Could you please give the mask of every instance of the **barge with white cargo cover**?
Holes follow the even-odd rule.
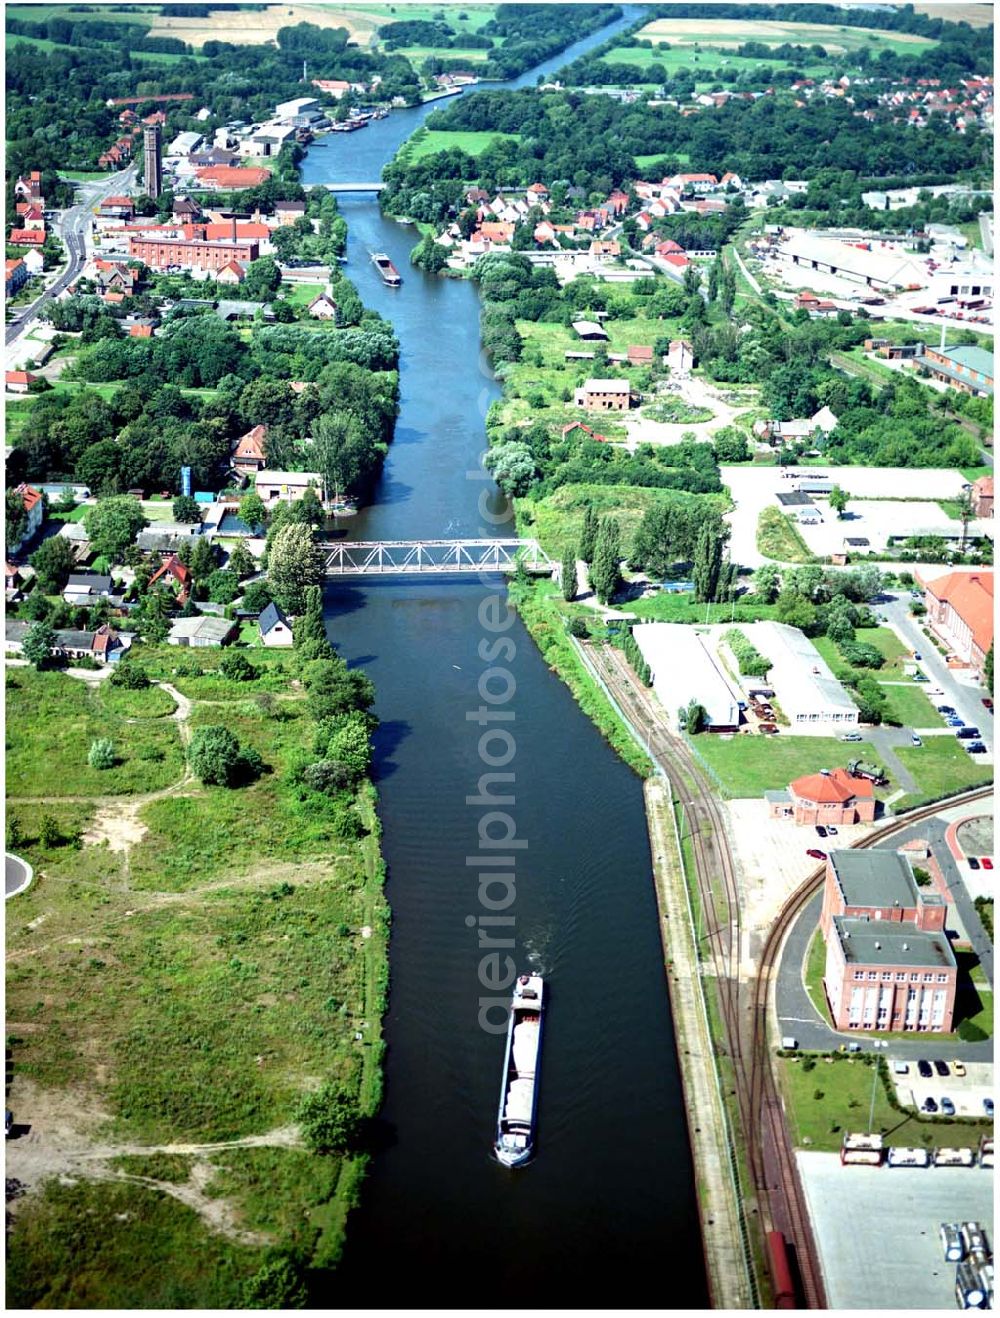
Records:
[[[503,1076],[494,1148],[498,1161],[510,1168],[524,1166],[534,1153],[544,989],[542,976],[532,974],[520,976],[515,984],[509,1018]]]

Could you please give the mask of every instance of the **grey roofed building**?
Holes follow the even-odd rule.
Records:
[[[89,543],[90,536],[82,522],[64,522],[57,533],[59,535],[77,544],[82,544]]]
[[[258,310],[262,311],[265,319],[274,319],[273,306],[269,303],[224,299],[218,301],[215,307],[215,314],[221,319],[225,321],[255,316]]]
[[[847,964],[898,966],[954,967],[956,963],[946,932],[922,930],[907,922],[869,920],[835,915],[832,924]]]
[[[787,492],[779,492],[777,496],[778,502],[784,506],[789,507],[816,507],[814,501],[806,494],[800,491]]]
[[[898,851],[852,850],[832,850],[828,858],[846,907],[905,908],[915,907],[918,902],[918,890],[909,860]],[[927,901],[929,895],[920,894],[920,899]]]
[[[222,645],[234,632],[236,624],[227,618],[199,615],[195,617],[179,618],[172,624],[168,637],[169,644],[195,646]]]
[[[66,592],[79,593],[87,592],[97,595],[110,595],[113,585],[111,576],[93,573],[69,574],[66,588]]]
[[[172,532],[166,532],[158,528],[154,529],[150,528],[139,532],[136,542],[138,549],[147,552],[175,552],[185,544],[191,542],[191,535]]]

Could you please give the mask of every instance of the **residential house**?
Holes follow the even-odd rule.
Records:
[[[177,598],[180,603],[185,603],[190,593],[191,585],[191,575],[189,570],[176,554],[171,554],[151,576],[147,584],[148,590],[161,582],[165,584],[175,583],[177,587]]]
[[[590,257],[616,259],[621,256],[621,247],[618,240],[604,240],[594,239],[590,243],[589,252]]]
[[[311,485],[318,497],[322,498],[323,482],[322,476],[315,472],[301,472],[273,471],[265,469],[256,471],[254,479],[256,492],[269,507],[278,502],[293,502],[301,499]]]
[[[191,223],[196,221],[201,213],[198,203],[185,195],[175,196],[172,206],[172,215],[174,219],[183,223]]]
[[[36,249],[28,249],[22,258],[23,263],[27,270],[30,277],[34,277],[42,273],[44,269],[44,258],[41,252]]]
[[[42,191],[42,177],[40,171],[32,171],[27,177],[19,176],[14,185],[15,198],[33,203],[44,205],[44,197]]]
[[[824,437],[830,434],[836,427],[838,418],[828,406],[824,406],[811,417],[780,421],[773,419],[757,421],[753,427],[754,433],[763,440],[772,444],[792,442],[807,440],[818,433]]]
[[[533,231],[533,237],[536,244],[545,245],[559,246],[556,230],[550,222],[546,221],[542,221],[536,225]]]
[[[992,518],[994,513],[994,478],[990,476],[981,476],[973,483],[971,494],[974,514],[977,518],[984,519]]]
[[[568,424],[561,428],[561,437],[564,439],[578,431],[593,441],[603,443],[608,442],[607,437],[581,422],[576,421]]]
[[[69,604],[88,607],[110,597],[113,590],[112,576],[94,573],[70,574],[62,598]]]
[[[153,337],[154,330],[151,324],[139,322],[129,325],[129,336],[137,338],[148,338]]]
[[[302,201],[275,201],[274,206],[274,214],[279,225],[283,226],[292,224],[298,219],[303,217],[306,212],[306,203]]]
[[[908,856],[898,851],[852,849],[832,851],[827,859],[820,927],[827,947],[823,983],[836,1030],[949,1033],[952,1029],[957,982],[957,964],[945,928],[947,901],[937,893],[918,886]]]
[[[43,495],[40,491],[24,482],[15,487],[16,493],[20,495],[27,518],[26,528],[17,542],[8,544],[7,548],[10,553],[15,553],[35,535],[45,520],[46,510],[46,503]]]
[[[685,375],[690,373],[694,366],[695,360],[692,345],[688,340],[671,340],[665,362],[672,374]]]
[[[167,637],[168,644],[196,648],[203,648],[216,645],[223,646],[233,639],[238,630],[238,624],[233,620],[211,615],[198,615],[193,617],[176,619],[173,623]]]
[[[5,293],[8,298],[13,296],[27,281],[29,277],[29,270],[23,258],[11,258],[5,260]]]
[[[216,275],[216,282],[221,284],[235,286],[243,283],[245,276],[245,267],[236,261],[231,261],[221,268]]]
[[[91,657],[101,664],[118,662],[131,646],[133,638],[131,634],[120,634],[108,624],[104,624],[96,629],[93,635],[91,646]]]
[[[830,770],[804,776],[792,782],[786,791],[768,791],[764,793],[771,817],[777,819],[792,818],[797,825],[832,825],[837,826],[871,822],[875,819],[876,803],[873,784],[870,780],[853,776],[840,767]]]
[[[665,185],[678,191],[692,193],[699,195],[712,191],[718,187],[719,182],[715,174],[703,173],[677,174],[664,181]]]
[[[631,406],[631,386],[627,380],[591,378],[585,381],[582,387],[575,390],[574,397],[575,405],[590,410],[625,412]]]
[[[338,305],[331,295],[324,290],[314,298],[308,305],[307,310],[309,315],[314,318],[336,322],[338,311]]]
[[[30,372],[22,370],[5,371],[5,388],[7,393],[24,394],[29,392],[30,386],[38,382],[40,377]]]
[[[240,475],[252,475],[263,469],[266,465],[265,443],[267,428],[264,424],[258,424],[236,441],[232,453],[232,465]]]
[[[806,290],[797,294],[793,299],[793,309],[798,310],[805,310],[814,315],[836,315],[838,308],[832,301],[820,299],[815,293]]]
[[[5,591],[8,599],[19,592],[24,580],[19,567],[9,561],[5,561]]]
[[[45,230],[31,229],[21,229],[15,228],[10,231],[8,242],[13,246],[40,247],[45,243]]]
[[[994,638],[993,597],[993,571],[984,569],[969,571],[955,571],[929,581],[922,581],[928,624],[955,655],[960,663],[981,672]]]
[[[293,635],[292,624],[277,604],[271,602],[260,614],[258,620],[259,635],[262,645],[270,647],[287,647],[293,645]]]
[[[43,210],[37,205],[29,205],[20,216],[20,227],[25,230],[35,230],[45,233],[45,222]]]
[[[595,321],[582,319],[572,322],[572,327],[580,339],[587,341],[607,341],[609,336],[606,330]]]

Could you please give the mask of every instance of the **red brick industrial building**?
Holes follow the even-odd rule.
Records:
[[[146,238],[129,235],[129,258],[142,261],[152,270],[162,270],[175,266],[185,269],[201,269],[216,272],[233,261],[245,264],[258,258],[260,245],[255,240],[219,242],[210,242]]]
[[[824,986],[836,1030],[950,1032],[953,1025],[957,975],[956,962],[945,929],[946,902],[939,894],[918,886],[908,859],[902,853],[874,850],[833,851],[828,858],[820,927],[826,943]]]
[[[830,771],[807,775],[792,782],[786,791],[770,791],[765,794],[771,818],[793,818],[797,825],[846,825],[872,822],[875,817],[876,803],[873,784],[869,780],[851,776],[843,767]]]

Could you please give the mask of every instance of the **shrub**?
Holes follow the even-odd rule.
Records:
[[[359,1119],[356,1100],[337,1082],[329,1081],[318,1091],[308,1095],[299,1103],[296,1114],[304,1143],[313,1152],[322,1154],[347,1152],[354,1144],[358,1135]]]
[[[51,814],[44,814],[40,822],[39,831],[39,844],[48,849],[59,846],[64,840],[57,822]]]
[[[188,750],[188,760],[193,771],[204,784],[231,787],[238,786],[260,775],[264,767],[261,756],[255,749],[241,746],[234,734],[228,729],[220,725],[209,725],[198,728],[195,732]]]
[[[748,676],[765,677],[771,667],[771,661],[758,650],[739,629],[731,628],[725,634],[725,639],[737,660],[740,673]]]
[[[92,743],[88,755],[88,765],[97,770],[107,770],[113,768],[115,763],[115,752],[113,742],[106,738],[97,738]]]
[[[569,624],[569,631],[570,635],[578,639],[586,639],[589,635],[589,629],[584,618],[578,616],[572,618]]]
[[[225,652],[220,661],[219,670],[227,680],[239,682],[255,681],[259,675],[258,671],[244,653],[237,650]]]
[[[342,762],[335,760],[320,760],[306,766],[302,774],[303,782],[314,791],[329,795],[334,795],[350,787],[352,779],[351,771]]]
[[[144,689],[150,686],[150,680],[145,670],[137,662],[126,660],[118,663],[114,668],[110,681],[113,686],[134,690]]]

